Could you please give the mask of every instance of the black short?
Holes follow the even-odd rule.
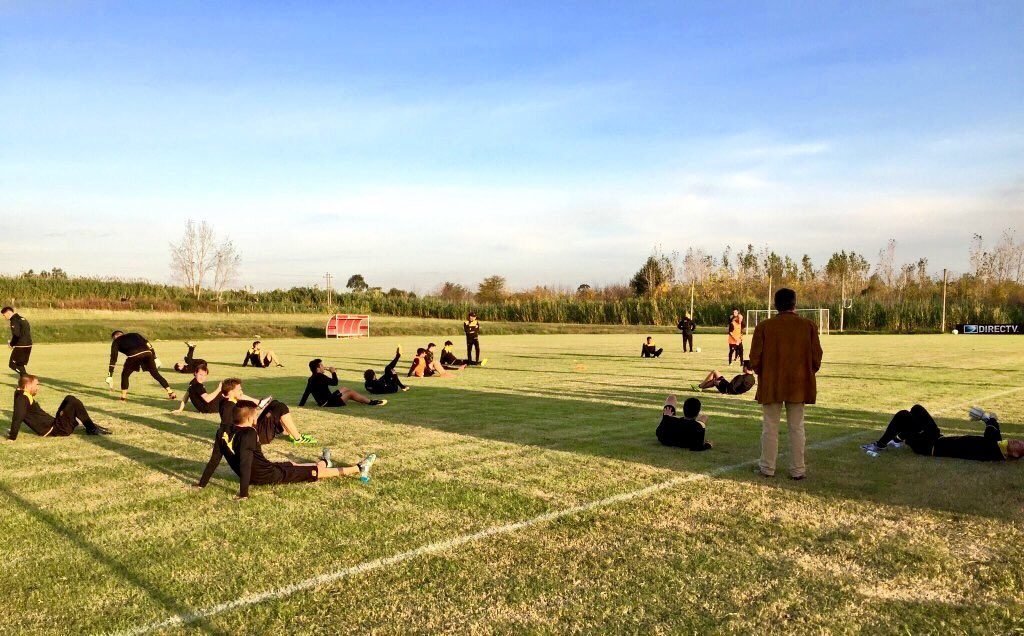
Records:
[[[11,363],[24,366],[28,364],[32,349],[32,346],[20,346],[14,347],[11,351],[10,360]]]
[[[300,483],[313,482],[317,481],[317,467],[308,465],[302,466],[297,466],[285,463],[276,463],[275,466],[281,470],[281,479],[278,483]]]
[[[340,391],[335,391],[331,396],[327,403],[323,406],[330,407],[343,407],[347,405]]]
[[[717,381],[715,386],[718,391],[723,394],[733,394],[732,386],[730,381],[724,377],[720,377]]]
[[[156,370],[155,359],[155,353],[151,350],[129,357],[127,357],[123,366],[123,372],[133,373],[144,369],[148,371],[152,370]]]
[[[283,416],[289,413],[289,407],[285,404],[277,400],[273,400],[258,417],[256,428],[259,440],[261,444],[268,444],[279,434],[283,432],[284,430],[281,420]]]

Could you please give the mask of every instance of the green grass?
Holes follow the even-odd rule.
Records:
[[[1004,633],[1024,629],[1024,567],[1019,556],[1024,533],[1024,465],[974,463],[914,456],[904,449],[870,459],[857,446],[875,438],[893,411],[919,401],[934,411],[946,433],[978,430],[965,416],[966,405],[977,401],[1000,414],[1006,435],[1023,436],[1024,351],[1011,337],[863,336],[825,338],[826,362],[820,377],[820,404],[808,410],[808,480],[756,479],[749,466],[759,453],[759,412],[751,397],[703,396],[715,450],[702,454],[660,447],[653,436],[665,393],[683,393],[710,368],[723,366],[724,337],[697,336],[704,353],[683,357],[674,338],[660,337],[671,348],[661,360],[639,359],[639,335],[485,336],[482,344],[491,364],[447,380],[422,379],[384,408],[294,409],[299,426],[333,448],[338,459],[376,451],[381,457],[369,487],[351,480],[255,489],[249,501],[233,501],[238,482],[225,464],[205,491],[190,490],[208,456],[215,416],[170,416],[170,404],[149,377],[134,376],[132,402],[120,405],[104,386],[107,344],[38,345],[30,368],[47,380],[39,401],[52,410],[66,391],[76,392],[114,436],[40,439],[29,432],[0,448],[0,529],[5,539],[0,585],[4,592],[3,633],[96,633],[130,629],[417,548],[679,478],[703,475],[638,498],[585,511],[373,569],[287,596],[228,611],[162,633],[642,633]],[[357,388],[364,367],[380,368],[399,342],[407,349],[445,333],[342,342],[300,339],[270,341],[287,365],[284,369],[240,369],[244,340],[202,342],[198,354],[213,362],[214,378],[242,375],[250,395],[274,394],[294,406],[303,388],[305,362],[316,355],[339,367],[344,384]],[[309,460],[320,450],[275,443],[266,448],[271,458]],[[157,343],[165,365],[181,354],[182,344]],[[3,395],[10,396],[13,375],[3,376]]]
[[[233,338],[251,339],[257,335],[263,338],[323,338],[328,314],[270,314],[154,312],[134,312],[103,310],[66,310],[30,308],[22,311],[32,325],[34,339],[39,342],[59,343],[105,341],[114,329],[140,332],[152,339],[180,340],[190,338],[216,339]],[[678,330],[666,326],[604,325],[586,325],[559,323],[518,322],[485,322],[486,335],[537,334],[625,334],[645,330],[649,333],[678,334]],[[371,336],[392,336],[431,333],[449,333],[454,336],[462,333],[462,322],[458,320],[380,316],[371,316]]]

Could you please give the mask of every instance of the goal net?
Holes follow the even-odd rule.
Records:
[[[829,308],[811,308],[809,309],[797,309],[796,313],[812,321],[817,325],[819,334],[825,335],[829,334]],[[758,323],[767,319],[777,314],[778,310],[755,309],[747,310],[745,327],[750,334]]]

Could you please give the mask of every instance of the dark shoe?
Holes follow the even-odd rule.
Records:
[[[774,476],[775,475],[770,475],[762,472],[760,468],[761,467],[756,467],[752,470],[754,474],[765,478],[770,478]]]
[[[112,433],[109,429],[96,425],[95,425],[85,431],[89,435],[108,435]]]
[[[791,480],[796,481],[801,481],[805,479],[807,475],[799,475],[797,476],[790,476]]]

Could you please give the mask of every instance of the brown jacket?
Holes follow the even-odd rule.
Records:
[[[823,353],[819,340],[817,326],[811,321],[792,313],[781,313],[776,316],[760,323],[755,328],[750,353],[750,365],[758,375],[757,403],[764,404],[787,402],[813,404],[816,400],[816,372],[820,369]]]

